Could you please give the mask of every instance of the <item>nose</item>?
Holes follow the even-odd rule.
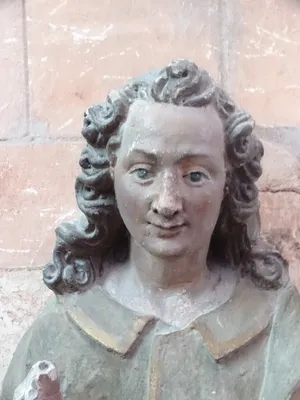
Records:
[[[160,183],[157,187],[157,192],[151,206],[153,212],[167,219],[169,219],[181,212],[183,209],[183,200],[177,179],[172,176],[167,177],[163,176]]]

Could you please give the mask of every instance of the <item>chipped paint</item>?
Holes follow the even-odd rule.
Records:
[[[15,43],[17,42],[17,38],[10,38],[3,40],[3,42],[4,44]]]
[[[245,88],[244,91],[252,93],[265,93],[265,90],[263,88],[259,87],[247,87],[249,88]]]
[[[83,71],[80,73],[80,77],[83,77],[85,75],[93,69],[94,68],[91,67],[87,68],[87,70]]]
[[[30,249],[20,250],[22,249],[10,249],[0,248],[0,252],[3,252],[11,254],[18,253],[27,253],[27,255],[30,251]]]
[[[288,85],[284,88],[290,90],[295,90],[296,88],[296,90],[300,89],[300,85],[292,84],[293,85]]]
[[[299,46],[300,44],[300,42],[295,41],[285,36],[283,36],[275,32],[272,32],[258,25],[256,27],[256,32],[260,35],[266,35],[280,41],[282,41],[286,43],[295,45]]]
[[[127,76],[111,75],[102,75],[101,78],[103,78],[105,80],[113,79],[120,80],[125,80],[132,79],[132,76]]]
[[[63,7],[67,4],[67,1],[65,1],[51,11],[49,14],[49,16],[52,16],[53,15]]]
[[[62,125],[58,128],[58,132],[59,131],[70,125],[73,121],[73,119],[70,119],[67,121]]]
[[[4,111],[8,106],[8,103],[4,104],[4,105],[0,107],[0,112]]]
[[[92,44],[104,41],[107,37],[109,32],[113,29],[113,24],[105,25],[100,33],[96,34],[91,34],[90,28],[81,29],[75,26],[71,26],[63,24],[56,25],[52,23],[48,23],[48,25],[53,31],[62,30],[67,33],[71,34],[74,44],[90,43]]]
[[[48,23],[48,25],[52,30],[56,30],[57,28],[57,26],[51,23]]]
[[[23,192],[29,194],[38,195],[38,192],[35,188],[31,187],[29,188],[27,188],[23,190]]]
[[[107,34],[113,29],[113,24],[104,27],[103,31],[100,34],[96,35],[89,35],[89,30],[79,30],[73,27],[71,27],[71,33],[73,38],[73,42],[76,44],[87,43],[101,42],[105,40],[107,38]]]

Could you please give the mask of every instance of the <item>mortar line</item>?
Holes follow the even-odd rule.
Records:
[[[28,51],[28,40],[27,19],[27,15],[26,0],[21,0],[22,2],[22,6],[23,38],[23,50],[24,72],[25,94],[25,110],[26,128],[26,132],[25,136],[31,135],[30,134],[30,122],[31,118],[30,111],[30,99],[29,76],[29,65],[28,60],[29,62]]]
[[[232,96],[236,90],[236,81],[234,75],[236,71],[237,62],[236,58],[237,42],[237,33],[236,31],[239,23],[236,14],[238,10],[236,0],[218,0],[219,32],[220,57],[219,62],[220,80],[222,88]]]
[[[1,268],[0,266],[0,272],[3,271],[7,272],[22,271],[39,271],[43,270],[43,269],[45,265],[41,265],[43,266],[36,266],[32,267],[28,266],[16,267],[7,267]]]
[[[218,38],[220,51],[219,54],[219,69],[218,67],[219,75],[219,79],[221,87],[225,90],[225,79],[224,72],[226,69],[225,65],[226,61],[224,55],[224,46],[225,48],[223,41],[223,30],[224,32],[223,23],[224,5],[223,0],[219,0],[218,3]]]

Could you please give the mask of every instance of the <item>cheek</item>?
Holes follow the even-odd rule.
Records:
[[[203,222],[205,221],[208,222],[212,222],[216,219],[218,214],[219,214],[219,208],[212,199],[206,198],[208,199],[203,199],[194,207],[195,219],[193,219],[199,223],[199,220]]]
[[[212,190],[203,191],[199,197],[197,202],[194,207],[194,211],[198,218],[204,219],[208,219],[213,221],[217,219],[220,211],[221,204],[223,197],[223,187],[220,186],[215,188]]]
[[[134,198],[133,193],[129,186],[122,180],[115,179],[115,193],[118,206],[119,209],[121,213],[127,212],[125,211],[129,211],[133,208],[132,205]]]
[[[202,214],[206,214],[209,209],[210,209],[211,205],[211,201],[207,199],[203,200],[203,198],[196,207],[196,212]]]
[[[126,176],[119,177],[116,173],[114,182],[115,192],[117,202],[120,214],[126,225],[131,225],[138,221],[137,219],[144,209],[144,200],[141,193],[137,190],[136,186],[129,182]]]

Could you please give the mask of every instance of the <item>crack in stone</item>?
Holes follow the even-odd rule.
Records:
[[[300,195],[300,190],[298,191],[295,189],[264,189],[259,191],[261,192],[259,193],[270,193],[274,194],[279,193],[296,193],[294,194]]]

